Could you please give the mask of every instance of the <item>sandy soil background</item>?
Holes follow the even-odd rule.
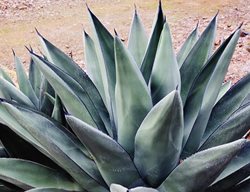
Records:
[[[40,46],[35,31],[35,27],[49,40],[67,53],[72,53],[74,60],[84,67],[84,62],[82,36],[83,29],[91,33],[88,21],[87,11],[85,5],[86,1],[80,0],[11,0],[0,0],[0,65],[11,74],[11,76],[15,77],[13,62],[13,58],[11,49],[13,48],[17,54],[27,66],[29,60],[29,56],[24,46],[31,45],[35,50],[39,50]],[[185,39],[195,26],[198,21],[200,21],[200,33],[219,9],[219,15],[217,37],[215,43],[215,48],[219,46],[224,39],[236,28],[243,22],[242,30],[245,32],[240,39],[238,45],[227,75],[227,80],[229,79],[234,82],[246,74],[250,72],[250,35],[246,35],[250,30],[250,0],[192,0],[188,1],[182,0],[162,0],[164,10],[171,28],[175,49],[177,51]],[[158,0],[88,0],[88,5],[111,32],[115,28],[121,37],[126,40],[128,36],[130,24],[134,9],[134,4],[136,4],[139,13],[144,23],[146,30],[150,33],[151,27],[158,2]]]

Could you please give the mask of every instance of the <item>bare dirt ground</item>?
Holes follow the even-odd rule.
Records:
[[[24,46],[31,45],[35,50],[39,50],[40,46],[35,31],[35,27],[49,40],[67,53],[73,52],[73,57],[80,65],[84,66],[82,35],[83,29],[90,33],[86,8],[84,0],[13,0],[0,0],[0,65],[14,77],[15,77],[13,62],[13,58],[11,50],[13,48],[27,66],[29,60],[29,56]],[[200,33],[219,9],[219,15],[217,36],[215,46],[218,47],[225,38],[236,28],[243,22],[242,30],[246,32],[250,32],[250,0],[192,0],[188,1],[182,0],[162,0],[164,10],[171,28],[175,49],[177,51],[188,35],[200,20]],[[89,6],[111,32],[115,28],[123,39],[127,40],[130,24],[134,9],[134,4],[136,4],[145,26],[149,34],[157,6],[159,0],[87,0]],[[226,78],[235,82],[246,74],[250,72],[250,35],[246,35],[245,37],[241,37],[237,46],[236,51]]]

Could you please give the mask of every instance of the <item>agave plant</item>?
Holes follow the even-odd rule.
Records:
[[[191,33],[176,56],[173,49],[170,31],[160,3],[149,39],[135,10],[127,47],[116,33],[114,37],[87,7],[93,30],[92,37],[84,31],[85,54],[87,73],[82,69],[69,57],[38,33],[45,54],[40,56],[28,47],[31,57],[28,77],[18,57],[14,54],[18,83],[17,87],[4,71],[0,69],[0,158],[0,191],[56,192],[60,191],[117,192],[198,192],[249,191],[250,177],[250,145],[247,139],[250,126],[250,73],[230,88],[230,82],[223,82],[240,34],[240,26],[231,34],[215,52],[213,52],[217,15],[212,20],[203,33],[198,38],[198,25]]]

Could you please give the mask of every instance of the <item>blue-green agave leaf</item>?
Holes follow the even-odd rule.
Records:
[[[187,97],[188,96],[193,83],[197,75],[199,74],[205,63],[209,57],[213,48],[217,23],[217,15],[216,15],[202,34],[193,47],[186,58],[180,69],[181,79],[181,84],[182,82],[181,89],[181,95],[184,106],[185,105]]]
[[[31,100],[35,107],[36,106],[38,109],[39,102],[34,90],[33,89],[29,80],[27,76],[24,68],[19,58],[14,53],[14,57],[16,70],[18,85],[19,85],[19,89]]]
[[[250,163],[246,165],[233,173],[222,180],[209,187],[206,191],[207,192],[217,192],[226,191],[230,191],[229,189],[234,187],[235,185],[239,183],[245,179],[249,177],[250,173]]]
[[[232,34],[230,37],[226,39],[223,43],[208,61],[203,68],[200,73],[195,80],[193,85],[192,86],[184,107],[184,118],[185,132],[183,144],[185,145],[191,132],[196,119],[199,113],[203,100],[204,95],[206,88],[207,87],[212,74],[216,67],[219,63],[218,62],[222,55],[225,51],[226,48],[229,44],[233,36]]]
[[[42,153],[29,142],[28,142],[20,136],[13,131],[12,129],[7,126],[3,124],[0,124],[0,140],[6,151],[9,157],[27,160],[33,161],[44,165],[55,169],[61,169],[60,167],[49,158]]]
[[[115,184],[111,184],[110,188],[110,192],[128,192],[128,188],[121,186],[123,185]]]
[[[237,29],[233,34],[229,42],[225,48],[225,49],[219,58],[217,63],[206,86],[203,96],[198,115],[196,119],[185,146],[184,151],[191,154],[197,150],[200,145],[204,133],[211,113],[219,93],[222,84],[228,68],[231,59],[239,38],[240,33],[240,29]]]
[[[198,23],[195,29],[194,29],[185,41],[178,52],[176,57],[178,65],[180,69],[183,64],[188,55],[195,44],[197,42],[198,38]]]
[[[8,74],[1,68],[0,69],[0,77],[4,78],[6,80],[12,84],[14,85],[14,83]]]
[[[95,118],[98,118],[105,123],[105,126],[110,127],[110,119],[105,105],[100,95],[100,94],[94,84],[85,72],[68,56],[43,37],[42,36],[42,35],[38,33],[39,36],[49,62],[52,63],[62,70],[64,73],[68,74],[67,77],[72,77],[70,78],[77,82],[79,88],[81,87],[85,94],[85,98],[87,98],[87,102],[85,99],[85,103],[88,107],[86,108],[93,117],[93,119],[98,120]],[[64,100],[60,94],[59,95],[63,102],[64,102]],[[46,63],[46,60],[39,58],[42,60]],[[38,66],[41,67],[41,65]],[[46,78],[48,78],[47,75]]]
[[[234,142],[205,150],[197,153],[186,159],[172,172],[162,184],[165,188],[167,192],[174,192],[178,191],[185,192],[204,191],[216,178],[222,171],[226,166],[242,149],[246,145],[247,141],[245,139],[241,139]]]
[[[163,13],[161,2],[160,0],[158,8],[154,22],[151,35],[149,40],[143,60],[141,66],[141,71],[147,84],[148,84],[150,79],[155,57],[157,50],[158,44],[163,27],[165,20]]]
[[[107,107],[107,105],[105,95],[104,86],[102,78],[102,74],[98,59],[94,42],[89,35],[85,32],[84,31],[84,36],[85,60],[87,71],[88,74],[91,79],[97,88],[103,100]]]
[[[209,136],[205,142],[201,145],[199,150],[203,150],[211,147],[216,146],[236,140],[242,138],[250,128],[250,103],[248,103],[240,108],[229,117],[224,123]]]
[[[133,157],[134,151],[134,141],[136,133],[141,123],[149,111],[152,107],[152,103],[150,95],[148,88],[140,71],[138,67],[132,57],[119,38],[115,36],[115,50],[116,72],[116,81],[115,96],[117,117],[117,121],[118,141],[127,152]]]
[[[117,183],[126,186],[131,187],[141,185],[142,181],[138,172],[132,160],[126,151],[114,140],[105,134],[87,124],[79,119],[72,116],[65,116],[68,123],[80,140],[86,147],[90,151],[103,178],[109,187],[113,183]]]
[[[223,83],[221,87],[220,91],[217,97],[216,101],[214,105],[217,103],[218,103],[218,102],[227,92],[230,88],[232,83],[231,81],[226,81],[228,82]]]
[[[213,183],[214,184],[221,181],[225,178],[231,175],[237,171],[250,163],[250,143],[248,142],[244,148],[234,157],[222,172],[216,179]]]
[[[174,90],[178,87],[178,89],[181,89],[180,78],[180,74],[179,69],[174,51],[172,46],[172,42],[171,35],[169,27],[167,23],[164,24],[164,25],[158,45],[151,76],[150,83],[152,99],[155,105],[158,102],[168,94]]]
[[[130,31],[128,42],[128,48],[138,66],[140,67],[142,63],[143,58],[145,54],[146,48],[147,48],[148,38],[140,18],[137,12],[136,7],[134,13],[132,22],[131,26]]]
[[[0,79],[0,92],[1,98],[3,98],[11,101],[11,100],[30,107],[33,108],[35,108],[35,106],[29,98],[22,92],[11,83],[3,78],[1,76]]]
[[[247,99],[250,95],[250,73],[249,73],[235,84],[230,89],[221,99],[214,107],[211,113],[203,138],[202,143],[207,140],[208,137],[222,124],[239,108],[246,103],[247,103]]]
[[[29,72],[29,80],[32,87],[37,97],[39,98],[40,94],[40,91],[42,79],[42,75],[38,67],[37,67],[32,59],[30,59]]]
[[[142,123],[136,135],[135,142],[135,156],[134,161],[140,173],[145,181],[154,187],[158,187],[178,164],[180,159],[180,155],[182,147],[183,133],[183,117],[182,104],[180,96],[178,91],[172,91],[157,104],[151,110]]]
[[[105,113],[101,110],[105,110],[105,108],[95,108],[97,107],[93,102],[91,95],[88,94],[85,89],[82,88],[79,83],[66,73],[58,68],[54,65],[44,60],[40,57],[32,53],[32,57],[34,61],[38,65],[40,69],[46,77],[55,90],[62,101],[68,112],[77,117],[99,129],[107,133],[106,128],[102,119],[103,116],[99,115]],[[106,123],[108,124],[107,128],[111,129],[107,118]]]
[[[104,182],[93,160],[90,159],[86,154],[83,147],[81,147],[82,144],[78,141],[76,137],[74,136],[63,127],[62,128],[59,124],[55,124],[51,119],[33,111],[6,103],[3,104],[7,109],[16,119],[38,142],[43,143],[43,147],[46,149],[56,162],[74,178],[82,187],[88,191],[93,192],[107,192],[106,187]]]
[[[130,189],[128,189],[120,185],[116,184],[112,184],[110,187],[110,191],[113,192],[158,192],[158,190],[152,188],[142,187],[138,187]]]
[[[63,125],[65,124],[65,119],[63,105],[59,96],[57,95],[56,94],[55,102],[53,110],[52,115],[51,117]]]
[[[99,63],[100,70],[103,83],[106,100],[106,104],[110,114],[111,114],[111,118],[114,122],[116,121],[115,114],[116,114],[114,110],[115,110],[115,85],[116,81],[115,66],[114,45],[114,38],[98,19],[91,11],[88,7],[87,7],[93,31],[94,32],[93,37],[94,43],[96,47],[96,51]]]
[[[80,191],[81,187],[74,181],[68,176],[58,171],[33,162],[19,159],[5,158],[0,158],[0,178],[21,188],[25,190],[30,189],[34,187],[49,187],[61,189],[72,190]]]

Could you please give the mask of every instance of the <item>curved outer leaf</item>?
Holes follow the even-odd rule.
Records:
[[[211,134],[205,142],[201,145],[199,150],[203,150],[211,147],[216,146],[236,140],[242,138],[250,128],[250,103],[249,103],[239,109],[233,114],[231,115],[229,119],[224,122],[216,131]]]
[[[72,116],[66,116],[66,119],[72,129],[81,141],[91,153],[100,171],[102,176],[109,187],[113,183],[117,183],[126,186],[131,187],[141,185],[142,181],[137,171],[133,162],[127,152],[113,139],[94,128],[82,121]]]
[[[51,116],[52,112],[53,112],[54,102],[51,98],[52,96],[54,99],[55,93],[55,92],[51,85],[49,83],[44,76],[45,75],[42,75],[40,91],[39,96],[39,111],[40,111],[49,116]]]
[[[152,107],[152,103],[148,88],[140,71],[138,67],[132,58],[130,54],[119,39],[115,36],[115,48],[116,70],[116,85],[115,94],[117,118],[118,141],[129,154],[132,158],[134,154],[134,139],[137,131],[141,123],[149,111]]]
[[[233,34],[228,38],[227,38],[223,43],[208,61],[203,68],[195,80],[192,86],[184,107],[184,119],[185,131],[184,140],[183,144],[185,145],[191,132],[196,119],[199,113],[203,100],[205,91],[211,78],[211,76],[216,67],[216,66],[220,64],[218,62],[222,55],[224,53],[227,46],[230,42],[232,40]]]
[[[250,164],[248,164],[246,165],[240,169],[236,171],[227,177],[211,186],[205,191],[208,192],[219,192],[228,190],[233,187],[237,184],[241,182],[245,179],[249,177],[250,173]]]
[[[8,158],[0,158],[0,178],[17,186],[21,188],[26,190],[35,187],[49,187],[69,190],[73,190],[80,191],[81,189],[82,188],[69,177],[61,173],[56,170],[49,168],[33,162],[24,160]]]
[[[245,166],[250,163],[250,143],[248,142],[244,148],[234,157],[222,172],[216,179],[213,184],[215,184],[220,181],[232,174]]]
[[[35,106],[27,96],[8,81],[0,77],[0,93],[1,97],[6,99],[9,100],[13,100],[21,104],[28,106],[32,108],[35,108]]]
[[[186,151],[189,153],[192,153],[196,151],[200,145],[204,133],[209,119],[210,115],[219,93],[221,85],[223,81],[225,76],[231,59],[239,38],[240,33],[240,29],[237,29],[235,33],[233,34],[232,38],[219,59],[217,64],[206,87],[204,94],[203,99],[200,110],[191,132],[189,136],[188,140],[184,149]]]
[[[114,45],[114,38],[98,19],[90,10],[88,7],[88,10],[89,16],[92,26],[92,28],[94,32],[94,41],[96,48],[99,65],[105,93],[106,100],[106,104],[109,112],[111,115],[111,119],[115,122],[116,122],[115,111],[115,85],[116,81],[115,66]]]
[[[47,62],[40,57],[36,55],[32,54],[33,59],[38,65],[40,69],[46,77],[57,93],[68,111],[70,113],[103,131],[107,134],[107,131],[102,119],[98,110],[94,104],[91,97],[87,93],[79,84],[79,83],[70,76],[58,68],[54,65]],[[103,108],[98,109],[103,111]]]
[[[130,31],[128,42],[128,49],[132,55],[135,61],[139,67],[141,66],[143,58],[145,54],[146,48],[147,48],[148,38],[140,18],[137,12],[136,7],[135,10],[131,26]]]
[[[154,22],[150,39],[147,46],[146,50],[141,66],[141,71],[147,84],[149,83],[150,78],[154,62],[158,44],[163,27],[165,20],[163,13],[161,2],[160,0],[158,8]]]
[[[157,187],[161,184],[171,171],[176,167],[179,162],[180,155],[182,147],[183,133],[183,117],[182,104],[180,96],[178,91],[174,91],[170,93],[157,104],[153,108],[146,117],[142,123],[136,135],[135,144],[135,156],[134,161],[138,169],[144,180],[145,180],[151,185],[149,186]]]
[[[180,69],[188,55],[197,41],[198,39],[198,23],[195,29],[194,29],[185,41],[177,54],[176,58],[177,60],[177,62],[179,66]]]
[[[48,60],[59,68],[79,84],[77,87],[81,87],[89,101],[86,101],[86,105],[90,105],[88,106],[89,114],[90,112],[93,116],[93,113],[99,114],[100,117],[105,124],[106,127],[109,128],[111,127],[110,122],[110,118],[105,105],[100,95],[100,94],[94,84],[85,72],[68,56],[48,41],[44,38],[38,33],[42,44],[47,56]],[[61,97],[62,101],[64,102],[63,98]],[[92,117],[95,118],[97,117]]]
[[[241,139],[234,142],[205,150],[197,153],[182,162],[168,177],[162,184],[168,192],[177,192],[175,191],[185,192],[202,191],[206,189],[216,178],[230,161],[233,158],[240,152],[247,142],[245,139]],[[198,178],[199,182],[196,182]]]
[[[128,189],[120,185],[116,184],[111,184],[110,188],[110,192],[128,192]]]
[[[222,124],[242,105],[244,101],[250,94],[250,73],[249,73],[234,85],[231,88],[222,98],[214,107],[211,113],[205,132],[203,136],[203,140],[202,143]]]
[[[39,98],[41,85],[42,77],[42,75],[40,71],[32,59],[30,59],[29,74],[29,81],[37,97]]]
[[[196,77],[199,73],[210,55],[214,44],[215,34],[217,22],[217,15],[216,15],[202,34],[196,43],[193,47],[188,55],[185,60],[181,68],[180,67],[181,81],[182,85],[181,86],[181,98],[182,96],[183,105],[185,105],[187,97],[189,93],[191,87]]]
[[[101,75],[102,73],[100,68],[98,59],[95,47],[94,42],[88,34],[84,31],[84,39],[85,47],[84,45],[85,51],[85,60],[87,71],[87,72],[89,75],[89,76],[97,88],[106,106],[108,106],[106,102],[107,102],[105,96],[104,86]]]
[[[116,184],[112,184],[110,187],[110,191],[113,192],[158,192],[158,190],[152,188],[142,187],[137,187],[132,189],[128,189],[120,185]]]
[[[12,84],[14,85],[14,83],[8,74],[1,68],[0,69],[0,77],[4,78],[6,80]]]
[[[158,102],[168,94],[174,90],[178,87],[178,89],[181,89],[180,80],[180,75],[179,68],[177,63],[176,58],[172,45],[172,41],[169,27],[167,23],[165,23],[163,27],[156,54],[152,71],[152,73],[150,81],[152,99],[155,105]]]
[[[219,93],[215,103],[214,105],[226,94],[229,89],[230,89],[231,85],[231,83],[233,82],[229,81],[222,84],[222,85]]]
[[[24,69],[23,65],[22,65],[20,60],[14,53],[14,57],[16,70],[17,77],[19,88],[32,102],[34,105],[35,106],[38,108],[39,102],[37,97],[29,81]]]
[[[104,183],[96,166],[94,162],[85,155],[80,147],[79,141],[69,132],[65,128],[61,128],[57,126],[51,121],[47,118],[39,114],[24,108],[16,107],[5,102],[4,104],[8,110],[27,131],[38,141],[43,144],[43,146],[61,167],[67,171],[83,188],[91,192],[103,192],[107,191],[104,186]]]
[[[58,165],[54,163],[51,159],[47,157],[32,145],[32,143],[27,142],[27,141],[17,134],[10,128],[2,124],[0,124],[0,140],[7,151],[10,157],[28,160],[36,162],[55,169],[61,169]]]

